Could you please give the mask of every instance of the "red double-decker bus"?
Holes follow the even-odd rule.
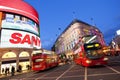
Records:
[[[95,38],[97,37],[95,36],[89,36],[89,39],[88,36],[85,36],[84,39],[84,41],[79,41],[75,46],[73,49],[74,53],[74,62],[77,64],[79,64],[83,66],[90,67],[88,66],[102,65],[107,64],[107,62],[108,58],[106,57],[105,56],[102,49],[102,45],[98,42],[97,42]]]
[[[39,71],[51,68],[57,66],[58,66],[58,58],[57,54],[52,51],[44,50],[36,50],[38,51],[34,51],[32,57],[32,70],[37,71]]]

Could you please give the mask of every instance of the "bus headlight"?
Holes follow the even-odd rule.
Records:
[[[107,61],[109,59],[106,57],[102,60]]]
[[[88,64],[92,62],[91,60],[86,60],[86,64],[87,62]]]

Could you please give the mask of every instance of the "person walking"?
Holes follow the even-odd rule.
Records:
[[[22,66],[20,64],[18,67],[19,72],[22,72]]]
[[[8,66],[7,70],[7,74],[9,74],[10,73],[9,68]]]
[[[7,66],[5,69],[5,74],[7,77]]]
[[[4,70],[5,71],[3,67],[2,69],[2,74],[4,74]]]
[[[30,70],[30,65],[26,65],[27,70]]]
[[[15,71],[15,67],[13,66],[12,65],[11,71],[11,75],[14,76]]]

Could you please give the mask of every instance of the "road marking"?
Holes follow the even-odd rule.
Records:
[[[102,74],[91,74],[86,76],[99,76],[108,75],[119,74],[117,73],[106,73]],[[75,78],[80,77],[85,75],[78,75],[76,76],[66,76],[61,78]],[[25,79],[29,80],[33,80],[31,79],[38,80],[40,79],[33,78],[25,78],[22,80],[27,80]],[[44,77],[44,79],[53,79],[57,77],[55,77]]]
[[[85,73],[84,80],[87,80],[87,67],[85,67]]]
[[[73,65],[62,74],[58,77],[57,78],[56,80],[58,80],[66,73],[75,66]]]
[[[71,70],[73,71],[68,71],[71,72],[77,72],[78,71],[78,72],[82,70]]]
[[[35,78],[35,80],[40,79],[41,79],[46,76],[59,69],[61,67],[57,67],[59,68],[53,70],[53,71],[46,73],[45,74],[40,76],[40,77]]]
[[[75,76],[65,76],[63,77],[62,75],[62,78],[74,78],[83,76],[85,75],[79,75]],[[44,77],[44,79],[53,79],[58,77]]]
[[[105,65],[106,67],[119,74],[120,74],[120,72],[113,68],[109,66]]]
[[[87,76],[99,76],[108,75],[115,74],[119,74],[117,73],[105,73],[101,74],[91,74]]]

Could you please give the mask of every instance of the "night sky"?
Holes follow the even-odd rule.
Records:
[[[116,34],[116,30],[120,29],[120,0],[23,0],[33,6],[37,11],[39,15],[40,23],[40,35],[42,43],[42,48],[48,49],[52,49],[51,48],[56,39],[59,35],[59,34],[63,32],[66,28],[74,19],[78,19],[87,23],[91,25],[95,25],[100,29],[104,36],[106,43],[108,44]]]

